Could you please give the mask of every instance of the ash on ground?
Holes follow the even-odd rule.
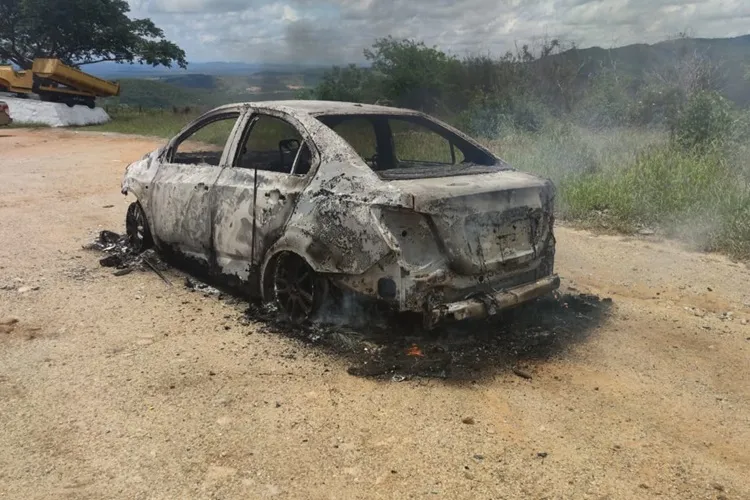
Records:
[[[474,380],[500,372],[512,371],[525,379],[533,379],[533,370],[527,366],[564,354],[570,346],[586,340],[608,317],[612,306],[612,299],[602,299],[595,295],[555,293],[486,320],[475,320],[443,325],[431,331],[425,331],[413,321],[399,316],[373,318],[367,327],[345,326],[341,321],[336,324],[315,322],[303,326],[291,325],[270,304],[251,304],[246,313],[247,318],[264,326],[265,331],[283,334],[323,349],[327,352],[346,359],[351,365],[347,371],[352,375],[398,381],[408,380],[415,377],[460,380]]]
[[[270,303],[250,302],[241,321],[259,324],[264,332],[281,334],[345,360],[351,365],[348,370],[350,375],[400,381],[416,377],[461,380],[474,380],[500,372],[511,371],[524,379],[533,379],[533,370],[529,366],[565,353],[570,346],[586,340],[609,316],[612,300],[585,294],[563,294],[557,292],[485,320],[472,320],[441,325],[433,331],[424,331],[414,318],[392,314],[377,308],[354,302],[341,309],[325,308],[316,320],[303,325],[292,324]],[[124,275],[136,270],[154,272],[171,285],[163,272],[171,267],[152,249],[137,255],[129,246],[127,237],[110,231],[102,231],[94,242],[84,248],[105,252],[107,256],[99,260],[102,266],[115,268],[114,275]],[[192,276],[185,276],[184,287],[220,299],[241,298],[230,289],[210,285]]]

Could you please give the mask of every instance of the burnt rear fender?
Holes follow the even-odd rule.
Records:
[[[362,275],[393,251],[388,245],[377,225],[372,208],[377,205],[412,206],[411,197],[404,198],[400,192],[392,186],[383,184],[369,168],[360,161],[361,165],[342,162],[322,164],[306,189],[301,193],[294,210],[285,227],[284,234],[266,254],[261,277],[266,275],[266,267],[273,257],[283,250],[292,251],[303,257],[317,273],[329,275]]]
[[[391,251],[378,234],[370,235],[371,242],[370,251],[364,251],[360,248],[356,256],[348,249],[342,249],[342,245],[333,243],[334,234],[328,233],[312,234],[299,228],[293,228],[287,227],[285,234],[269,249],[264,258],[261,268],[261,274],[263,281],[261,288],[265,300],[272,269],[272,265],[276,257],[283,252],[292,252],[305,259],[309,266],[319,274],[328,275],[349,275],[353,276],[362,275]]]

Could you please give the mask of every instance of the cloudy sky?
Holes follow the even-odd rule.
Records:
[[[389,35],[417,39],[459,55],[481,52],[503,53],[518,44],[547,37],[560,37],[581,47],[594,46],[610,47],[639,42],[652,43],[685,31],[701,37],[727,37],[750,33],[750,0],[357,0],[129,0],[132,17],[150,17],[165,31],[168,37],[187,51],[189,61],[298,62],[325,63],[361,62],[363,48],[370,46],[376,38]]]

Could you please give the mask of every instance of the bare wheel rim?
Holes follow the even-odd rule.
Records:
[[[320,284],[315,273],[303,259],[296,255],[286,252],[279,257],[274,276],[274,293],[277,304],[294,322],[300,322],[306,320],[314,313],[319,302]]]
[[[143,210],[135,203],[129,207],[126,224],[127,233],[132,250],[137,253],[143,250],[146,245],[147,235],[147,222]]]

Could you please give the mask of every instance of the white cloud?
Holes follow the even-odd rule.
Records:
[[[298,21],[299,17],[295,9],[287,5],[283,6],[283,14],[282,19],[287,22],[293,22]]]
[[[283,2],[256,0],[129,0],[135,16],[150,17],[165,30],[167,36],[185,49],[190,60],[224,60],[281,62],[285,61],[330,63],[357,62],[362,60],[362,51],[377,38],[389,35],[419,39],[459,55],[469,52],[487,52],[502,53],[521,43],[547,36],[558,37],[583,47],[597,45],[606,47],[641,42],[652,43],[687,30],[701,37],[721,37],[747,34],[750,30],[750,2],[742,0],[494,0],[287,0]]]

